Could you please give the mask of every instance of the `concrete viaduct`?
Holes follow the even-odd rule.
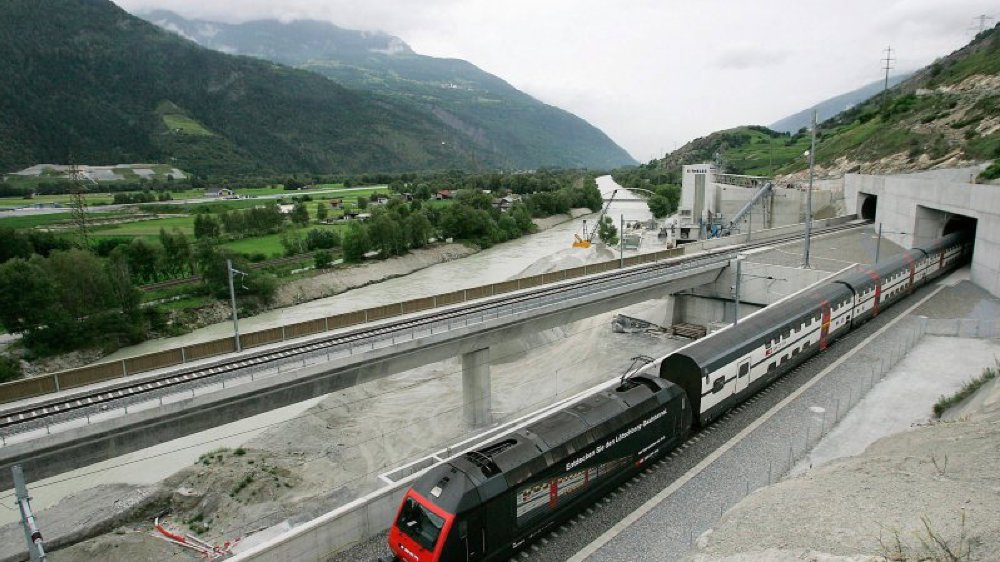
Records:
[[[302,356],[302,368],[235,386],[216,385],[208,392],[175,402],[139,407],[124,416],[50,433],[43,427],[40,437],[0,447],[0,489],[10,485],[10,465],[20,464],[32,479],[39,479],[131,452],[199,431],[424,365],[458,356],[462,358],[465,421],[476,426],[491,422],[490,401],[489,349],[500,342],[566,324],[637,303],[660,298],[715,281],[729,265],[735,254],[723,253],[664,268],[636,267],[576,279],[551,286],[562,289],[560,296],[540,297],[529,303],[523,298],[533,290],[522,291],[491,299],[499,305],[490,312],[479,311],[447,319],[429,327],[425,324],[408,332],[395,330],[390,340],[388,335],[335,349],[320,347],[313,353],[313,365]],[[601,283],[587,283],[602,278]]]

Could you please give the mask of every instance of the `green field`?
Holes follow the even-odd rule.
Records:
[[[244,255],[263,254],[269,259],[284,256],[284,248],[281,243],[282,234],[271,234],[262,236],[227,242],[220,244],[220,248],[225,248]],[[333,230],[343,234],[343,230],[347,227],[344,225],[311,225],[308,227],[297,230],[305,235],[306,231],[312,229]]]
[[[39,226],[44,226],[69,221],[73,218],[70,212],[61,212],[59,213],[35,214],[20,214],[16,215],[0,214],[0,226],[21,229],[33,228]]]
[[[73,196],[69,194],[61,194],[57,195],[37,195],[30,199],[21,197],[19,198],[0,198],[0,208],[15,208],[41,204],[59,203],[65,205],[69,205]],[[85,205],[103,205],[112,203],[112,196],[106,193],[93,193],[85,196]]]
[[[140,237],[152,239],[158,238],[160,229],[165,229],[169,232],[176,228],[188,236],[193,236],[194,217],[189,216],[174,217],[128,222],[114,225],[96,226],[92,229],[93,235],[101,237]]]

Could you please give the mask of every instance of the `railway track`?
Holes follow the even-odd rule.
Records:
[[[802,235],[791,235],[765,241],[741,244],[710,251],[704,254],[610,271],[581,279],[575,279],[401,320],[373,327],[360,328],[279,349],[248,353],[206,365],[190,367],[152,379],[131,382],[126,379],[113,387],[77,392],[71,397],[55,398],[20,407],[0,409],[0,435],[9,436],[106,409],[116,402],[131,400],[182,385],[207,384],[217,378],[295,357],[344,346],[352,348],[359,343],[371,344],[373,350],[377,342],[389,340],[394,343],[396,337],[422,330],[434,334],[435,327],[442,324],[449,325],[457,319],[479,318],[481,322],[493,315],[498,319],[505,308],[512,314],[520,308],[522,312],[531,309],[531,301],[539,301],[538,306],[552,303],[551,298],[572,292],[583,293],[588,289],[605,290],[649,279],[651,274],[668,271],[681,272],[732,258],[737,252],[785,243],[799,239]],[[814,234],[819,235],[860,228],[868,224],[855,222],[816,230]]]
[[[847,334],[825,353],[815,356],[779,378],[707,425],[690,433],[684,443],[564,522],[546,529],[528,541],[525,547],[507,559],[511,562],[562,562],[575,557],[596,538],[688,472],[758,418],[769,411],[824,369],[832,364],[898,317],[908,315],[909,307],[905,304],[918,301],[934,288],[926,286],[858,329]],[[387,543],[385,531],[324,559],[328,562],[347,562],[357,560],[371,562],[391,556]],[[705,528],[690,527],[696,523],[679,521],[683,542],[689,547]],[[786,465],[777,465],[773,474],[764,471],[767,484],[777,481],[800,458],[797,448],[795,457]],[[686,549],[664,555],[663,559],[680,559]],[[620,559],[632,559],[625,553],[619,553]],[[812,434],[819,439],[826,433]],[[824,428],[832,430],[834,422]],[[745,494],[739,493],[736,502]],[[841,414],[847,415],[847,407]]]

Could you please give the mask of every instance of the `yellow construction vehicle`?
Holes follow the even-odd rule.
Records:
[[[617,190],[614,190],[610,198],[601,211],[594,226],[588,234],[587,228],[587,222],[585,218],[583,221],[582,238],[580,234],[574,234],[574,241],[572,245],[573,248],[590,248],[597,233],[602,220],[606,214],[616,195]]]

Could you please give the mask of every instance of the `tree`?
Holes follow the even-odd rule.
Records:
[[[515,219],[508,214],[502,216],[498,224],[499,229],[503,232],[505,240],[511,240],[520,237],[522,233]]]
[[[284,250],[284,256],[289,257],[298,254],[304,253],[306,249],[305,242],[305,237],[300,231],[294,230],[285,231],[281,236],[280,241]]]
[[[369,204],[369,200],[363,197],[359,197],[357,200],[357,205],[359,209],[363,210],[368,208]]]
[[[0,263],[3,263],[11,259],[16,258],[28,259],[34,251],[32,245],[28,237],[13,229],[8,227],[0,227]]]
[[[654,187],[655,194],[648,199],[647,204],[653,216],[660,219],[676,212],[679,203],[680,195],[680,187],[672,185],[660,185]]]
[[[115,301],[124,315],[132,317],[138,312],[141,299],[140,291],[132,284],[127,255],[125,246],[117,246],[109,255],[105,265],[112,299]]]
[[[290,218],[292,222],[301,226],[307,225],[309,221],[309,213],[304,201],[299,201],[294,204],[292,212],[290,214]]]
[[[427,216],[420,212],[415,212],[408,217],[409,227],[409,246],[413,248],[421,248],[426,245],[433,231],[433,227]]]
[[[659,219],[668,216],[671,212],[669,200],[665,197],[657,194],[650,197],[647,201],[648,208],[655,218]]]
[[[614,223],[614,218],[607,216],[605,216],[599,225],[598,236],[600,240],[610,247],[618,244],[618,230]]]
[[[406,251],[406,242],[400,225],[394,217],[388,213],[379,213],[372,221],[368,228],[368,235],[372,249],[376,249],[381,253],[382,257],[390,257],[404,254]]]
[[[359,262],[363,260],[365,255],[369,250],[370,244],[366,229],[363,224],[356,222],[352,222],[344,235],[342,240],[344,259],[347,262]]]
[[[329,205],[323,201],[319,201],[317,205],[316,217],[319,222],[323,222],[326,221],[329,215]]]
[[[305,249],[310,251],[320,249],[330,249],[340,245],[341,241],[337,231],[315,228],[308,231],[305,238]]]
[[[221,227],[219,221],[212,215],[205,213],[199,213],[195,215],[194,226],[194,235],[196,239],[205,239],[218,238],[221,231]]]
[[[141,238],[135,238],[127,247],[127,253],[131,271],[136,278],[142,282],[155,282],[159,277],[159,266],[162,262],[161,256],[163,251],[159,246],[148,242]]]
[[[52,308],[58,308],[56,296],[57,288],[52,276],[43,265],[45,260],[40,258],[28,260],[21,258],[13,258],[0,266],[0,321],[8,332],[12,333],[29,331],[43,325],[49,317]]]
[[[189,242],[185,235],[179,229],[174,228],[172,233],[169,233],[162,227],[159,235],[160,243],[163,248],[162,258],[163,262],[161,268],[169,276],[176,276],[181,275],[191,270],[191,254]]]
[[[522,234],[531,233],[535,228],[530,212],[523,203],[515,203],[511,209],[509,214],[514,220]]]
[[[102,311],[114,306],[110,283],[100,258],[88,251],[77,249],[54,251],[45,263],[54,283],[57,287],[58,304],[71,318],[76,319]]]

